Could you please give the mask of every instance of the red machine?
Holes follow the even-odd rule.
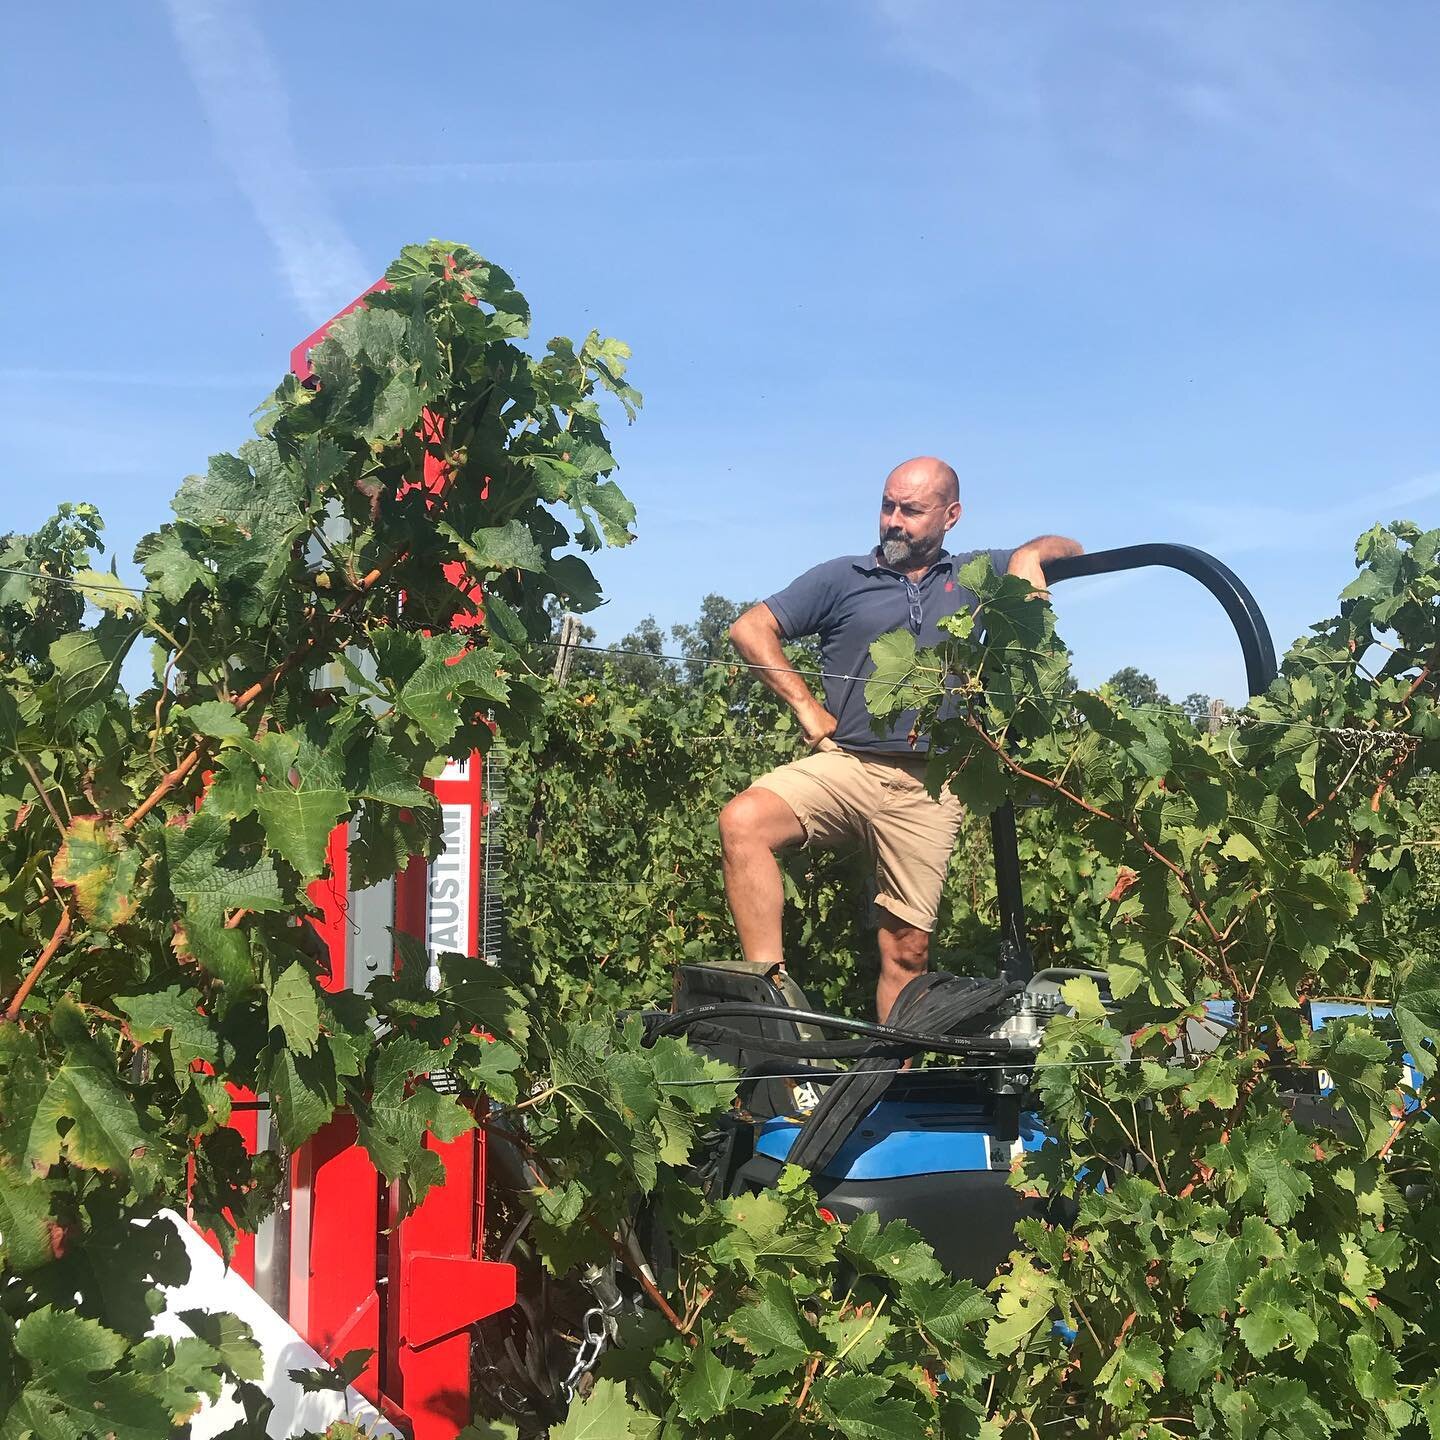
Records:
[[[355,1123],[340,1115],[289,1158],[288,1203],[236,1249],[235,1268],[306,1341],[332,1362],[356,1348],[375,1352],[354,1385],[418,1440],[449,1440],[471,1419],[470,1334],[473,1324],[514,1304],[515,1267],[484,1260],[486,1141],[478,1128],[448,1144],[428,1141],[442,1158],[446,1178],[411,1215],[401,1219],[400,1196],[382,1180],[356,1141]],[[396,958],[390,927],[424,941],[432,958],[446,951],[480,955],[485,905],[483,762],[477,753],[455,761],[431,784],[442,810],[443,850],[428,865],[418,859],[395,878],[357,892],[348,885],[348,826],[338,826],[329,839],[329,874],[311,889],[331,962],[327,988],[365,990],[373,976],[392,973]],[[264,1097],[238,1096],[234,1122],[253,1151],[275,1144]],[[365,302],[362,295],[293,350],[291,368],[303,381],[311,375],[308,355],[336,320]],[[426,460],[425,488],[439,490],[447,481],[442,465]]]

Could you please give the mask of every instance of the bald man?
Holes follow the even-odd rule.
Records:
[[[883,735],[873,732],[863,693],[871,643],[885,633],[908,627],[922,647],[940,642],[939,619],[979,602],[955,577],[962,565],[987,552],[997,571],[1021,575],[1042,590],[1046,562],[1083,551],[1073,539],[1043,535],[1013,550],[948,554],[942,544],[962,515],[956,472],[942,460],[922,456],[899,465],[886,479],[880,512],[879,543],[871,552],[824,562],[741,615],[729,631],[739,653],[792,709],[812,754],[760,777],[719,814],[727,896],[746,959],[771,964],[782,962],[783,885],[775,853],[800,844],[828,849],[854,839],[864,843],[876,866],[880,966],[875,1008],[882,1021],[905,983],[928,968],[930,939],[962,809],[953,793],[933,799],[924,788],[925,751],[909,742],[913,714],[900,715]],[[812,635],[820,637],[825,700],[821,702],[784,656],[782,642]]]

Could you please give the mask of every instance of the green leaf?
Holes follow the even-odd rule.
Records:
[[[167,1037],[172,1066],[178,1072],[188,1071],[196,1060],[213,1064],[219,1059],[219,1040],[201,1010],[203,1002],[199,992],[172,985],[161,991],[116,997],[114,1006],[130,1019],[132,1035],[139,1044],[153,1044]]]
[[[312,1054],[320,1034],[320,1015],[315,985],[305,968],[298,961],[287,968],[270,989],[268,1000],[270,1026],[281,1030],[290,1049],[307,1055]]]
[[[1242,833],[1231,831],[1219,853],[1223,856],[1249,862],[1263,862],[1263,856],[1257,847]]]
[[[218,915],[204,910],[190,913],[180,926],[176,936],[178,953],[192,957],[224,985],[229,999],[237,998],[255,986],[258,976],[248,932],[242,928],[227,928]]]
[[[434,807],[434,796],[417,785],[415,775],[395,753],[391,744],[379,736],[372,741],[354,746],[347,756],[346,785],[352,795],[390,806],[413,808]]]
[[[1244,1285],[1257,1274],[1264,1259],[1274,1259],[1284,1251],[1274,1233],[1259,1217],[1251,1215],[1242,1221],[1240,1238],[1222,1233],[1203,1247],[1199,1266],[1186,1287],[1186,1304],[1198,1314],[1220,1316],[1233,1313],[1237,1307],[1239,1294]]]
[[[162,835],[171,892],[205,918],[218,919],[228,908],[267,911],[280,909],[285,901],[272,860],[235,845],[232,823],[205,806],[183,828],[167,827]]]
[[[467,698],[500,704],[508,697],[508,686],[495,672],[496,657],[493,652],[471,649],[451,635],[425,636],[421,642],[423,659],[405,681],[396,699],[397,709],[418,724],[432,743],[443,748],[460,724],[460,700]]]
[[[181,1311],[179,1319],[215,1352],[223,1364],[240,1380],[260,1383],[265,1373],[264,1355],[247,1325],[237,1317],[227,1313],[202,1310]]]
[[[1309,1143],[1296,1129],[1279,1124],[1278,1117],[1271,1116],[1230,1137],[1223,1158],[1235,1165],[1237,1177],[1248,1191],[1260,1193],[1267,1217],[1277,1225],[1289,1225],[1314,1187],[1304,1166],[1312,1157]]]
[[[1015,1353],[1041,1325],[1048,1324],[1052,1314],[1057,1290],[1057,1280],[1027,1259],[1014,1263],[1010,1274],[1002,1279],[996,1304],[996,1315],[987,1328],[985,1344],[988,1353],[997,1357]]]
[[[248,727],[231,703],[223,700],[208,700],[177,710],[176,715],[200,735],[215,739],[248,739],[250,733]]]
[[[917,654],[915,638],[908,630],[887,633],[871,644],[869,652],[875,670],[866,682],[864,694],[865,702],[872,715],[885,715],[906,707],[904,699],[914,681]]]
[[[788,1209],[782,1200],[769,1192],[722,1201],[717,1207],[718,1216],[726,1227],[712,1249],[712,1259],[721,1264],[733,1263],[752,1276],[758,1276],[766,1265],[775,1260],[786,1260],[798,1264],[827,1263],[839,1240],[834,1228],[816,1220],[814,1229],[804,1231],[791,1223]]]
[[[1095,1384],[1105,1386],[1105,1394],[1110,1403],[1118,1406],[1133,1402],[1144,1390],[1159,1391],[1163,1384],[1163,1362],[1159,1344],[1153,1336],[1132,1334],[1117,1347],[1107,1362],[1096,1375]]]
[[[1172,1349],[1166,1366],[1171,1382],[1184,1393],[1192,1395],[1200,1394],[1212,1384],[1223,1363],[1223,1353],[1219,1340],[1210,1329],[1202,1325],[1186,1331]]]
[[[1408,1053],[1417,1069],[1429,1079],[1437,1072],[1437,1053],[1440,1049],[1440,955],[1427,953],[1417,958],[1405,975],[1395,999],[1394,1014]]]
[[[56,1004],[51,1021],[52,1031],[64,1046],[64,1058],[35,1109],[28,1147],[29,1162],[37,1167],[56,1164],[62,1155],[79,1168],[115,1172],[129,1176],[135,1156],[146,1149],[150,1139],[142,1118],[117,1077],[115,1060],[90,1035],[83,1015],[67,997]]]
[[[940,1282],[946,1275],[932,1249],[919,1233],[903,1221],[892,1221],[882,1226],[875,1212],[861,1212],[846,1230],[841,1248],[860,1272],[884,1275],[903,1285],[925,1281]]]
[[[1237,1322],[1237,1328],[1249,1351],[1255,1358],[1263,1360],[1288,1336],[1289,1329],[1285,1315],[1277,1306],[1267,1304],[1254,1311],[1241,1316]]]
[[[727,1329],[756,1359],[752,1372],[758,1375],[767,1375],[802,1368],[812,1349],[812,1338],[800,1314],[794,1295],[779,1275],[772,1272],[760,1277],[759,1298],[738,1308],[731,1317]]]
[[[1418,1398],[1421,1411],[1424,1417],[1431,1440],[1440,1440],[1440,1374],[1428,1379],[1422,1387]]]
[[[217,584],[215,572],[198,559],[174,525],[166,525],[140,542],[135,553],[136,562],[141,563],[149,592],[173,604],[181,603],[196,586],[213,593]]]
[[[563,598],[571,609],[582,612],[594,609],[603,603],[600,585],[589,565],[579,555],[565,554],[549,562],[545,572],[557,595]],[[493,609],[495,597],[487,596],[486,602],[487,612]],[[512,643],[521,643],[512,639]]]
[[[902,1298],[926,1333],[940,1348],[954,1348],[966,1341],[980,1325],[992,1318],[995,1310],[989,1300],[972,1282],[947,1280],[940,1282],[920,1282],[902,1286]]]
[[[647,1417],[629,1402],[624,1385],[612,1380],[598,1379],[589,1394],[572,1400],[564,1421],[549,1430],[550,1440],[632,1440],[632,1427]]]
[[[119,615],[135,612],[141,608],[139,596],[121,583],[116,573],[99,571],[90,567],[83,567],[75,571],[71,581],[79,588],[89,603],[99,609]]]
[[[283,1143],[292,1150],[310,1138],[331,1118],[340,1100],[334,1069],[324,1054],[312,1056],[299,1055],[285,1048],[272,1053],[264,1074],[264,1088],[271,1102]]]
[[[543,572],[545,568],[545,557],[527,525],[518,520],[513,520],[502,526],[477,529],[468,536],[463,535],[447,522],[440,522],[436,528],[454,543],[469,564],[482,575],[511,570]]]
[[[675,1398],[682,1418],[702,1422],[712,1420],[731,1408],[742,1408],[753,1391],[753,1381],[743,1372],[728,1365],[709,1347],[702,1345],[696,1353],[693,1365],[675,1390]]]
[[[1196,1112],[1204,1103],[1226,1112],[1236,1104],[1238,1087],[1233,1063],[1219,1057],[1208,1057],[1194,1071],[1194,1077],[1181,1091],[1181,1101],[1187,1111]]]
[[[50,645],[49,658],[54,667],[57,692],[57,713],[62,722],[72,720],[90,705],[115,691],[121,666],[128,651],[140,632],[136,624],[106,616],[94,629],[63,635]]]
[[[294,789],[282,780],[272,777],[255,795],[255,807],[271,845],[307,882],[316,878],[324,871],[330,833],[350,806],[349,796],[340,789]]]
[[[156,1395],[147,1393],[138,1374],[117,1369],[128,1348],[122,1337],[91,1319],[47,1305],[23,1317],[14,1330],[14,1350],[30,1363],[30,1376],[4,1419],[7,1437],[32,1432],[43,1440],[74,1440],[78,1436],[96,1434],[97,1415],[103,1417],[103,1434],[119,1440],[148,1440],[170,1432],[172,1416]]]
[[[51,1186],[45,1179],[38,1177],[24,1178],[7,1165],[0,1164],[0,1260],[8,1270],[21,1274],[49,1263],[53,1258],[51,1239]]]
[[[892,1397],[890,1381],[875,1375],[844,1374],[817,1381],[813,1392],[816,1405],[827,1422],[849,1440],[925,1440],[925,1427],[911,1402]]]
[[[896,1326],[890,1315],[874,1305],[867,1303],[850,1312],[822,1317],[819,1322],[819,1328],[829,1346],[833,1349],[837,1361],[849,1369],[864,1372],[881,1363]]]
[[[419,421],[424,407],[424,401],[417,384],[407,376],[395,375],[382,388],[376,398],[371,413],[358,430],[361,437],[370,441],[390,439],[415,428]]]
[[[426,1161],[425,1137],[432,1132],[440,1141],[450,1141],[474,1127],[474,1117],[451,1096],[441,1094],[424,1081],[427,1075],[444,1067],[442,1058],[414,1037],[392,1036],[379,1046],[371,1067],[371,1101],[366,1110],[358,1114],[360,1142],[385,1178],[392,1181],[407,1173],[420,1177],[422,1193],[427,1178],[435,1178],[437,1166]]]
[[[1102,1019],[1106,1012],[1096,981],[1091,976],[1081,975],[1065,981],[1060,987],[1062,999],[1080,1019]]]
[[[274,441],[267,438],[249,441],[239,447],[238,453],[212,456],[206,476],[188,476],[173,502],[176,515],[181,520],[206,529],[234,530],[272,557],[287,555],[294,540],[309,527],[303,483],[285,464]]]

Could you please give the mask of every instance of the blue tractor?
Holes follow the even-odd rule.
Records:
[[[699,1165],[699,1179],[713,1198],[772,1186],[787,1163],[809,1170],[819,1206],[843,1220],[871,1211],[883,1221],[904,1220],[925,1238],[952,1275],[986,1283],[1012,1248],[1016,1222],[1045,1203],[1024,1196],[1007,1182],[1016,1157],[1047,1142],[1032,1080],[1046,1024],[1066,1009],[1061,987],[1072,977],[1088,974],[1106,997],[1104,973],[1059,967],[1035,971],[1027,938],[1014,810],[1007,804],[990,819],[1000,922],[998,975],[985,978],[933,973],[918,977],[900,994],[885,1025],[816,1011],[785,968],[736,961],[682,966],[671,1010],[644,1015],[647,1039],[678,1035],[742,1073],[738,1102],[712,1136]],[[615,1332],[613,1317],[640,1297],[623,1295],[624,1276],[594,1271],[577,1287],[550,1280],[533,1264],[518,1307],[482,1327],[476,1347],[476,1382],[501,1411],[538,1426],[561,1418],[572,1389]],[[1046,568],[1050,582],[1157,566],[1179,570],[1203,584],[1219,601],[1235,628],[1251,694],[1264,693],[1277,673],[1272,637],[1252,594],[1230,569],[1198,548],[1149,543],[1062,560]],[[1192,1055],[1216,1048],[1229,1023],[1220,1006],[1190,1024],[1185,1044]],[[523,1215],[501,1256],[527,1266]],[[1296,1112],[1329,1110],[1319,1092],[1296,1096]],[[530,1184],[519,1149],[511,1152],[516,1190]],[[927,1066],[908,1067],[922,1056],[942,1057]]]
[[[741,1102],[716,1142],[706,1179],[715,1194],[735,1193],[771,1185],[787,1162],[809,1170],[821,1204],[843,1220],[873,1210],[883,1220],[904,1219],[928,1240],[951,1273],[987,1282],[1012,1246],[1015,1223],[1034,1205],[1006,1183],[1013,1160],[1046,1140],[1031,1082],[1035,1059],[1047,1022],[1065,1008],[1060,987],[1074,975],[1090,974],[1105,995],[1105,975],[1072,969],[1035,970],[1027,941],[1014,810],[1008,804],[992,816],[991,827],[1000,920],[1000,975],[985,979],[931,973],[910,982],[884,1026],[816,1012],[784,969],[736,962],[682,967],[672,1013],[647,1017],[651,1036],[678,1034],[742,1071]],[[1265,621],[1250,591],[1228,567],[1197,548],[1149,543],[1062,560],[1046,569],[1050,582],[1156,566],[1179,569],[1204,585],[1222,604],[1239,638],[1251,694],[1263,693],[1276,674],[1275,650]],[[1190,1052],[1213,1049],[1226,1027],[1219,1014],[1191,1025]],[[932,1069],[904,1067],[919,1055],[948,1057]]]

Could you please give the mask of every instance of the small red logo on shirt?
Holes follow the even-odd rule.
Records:
[[[944,587],[947,592],[952,592],[955,588],[954,580],[947,580]]]

